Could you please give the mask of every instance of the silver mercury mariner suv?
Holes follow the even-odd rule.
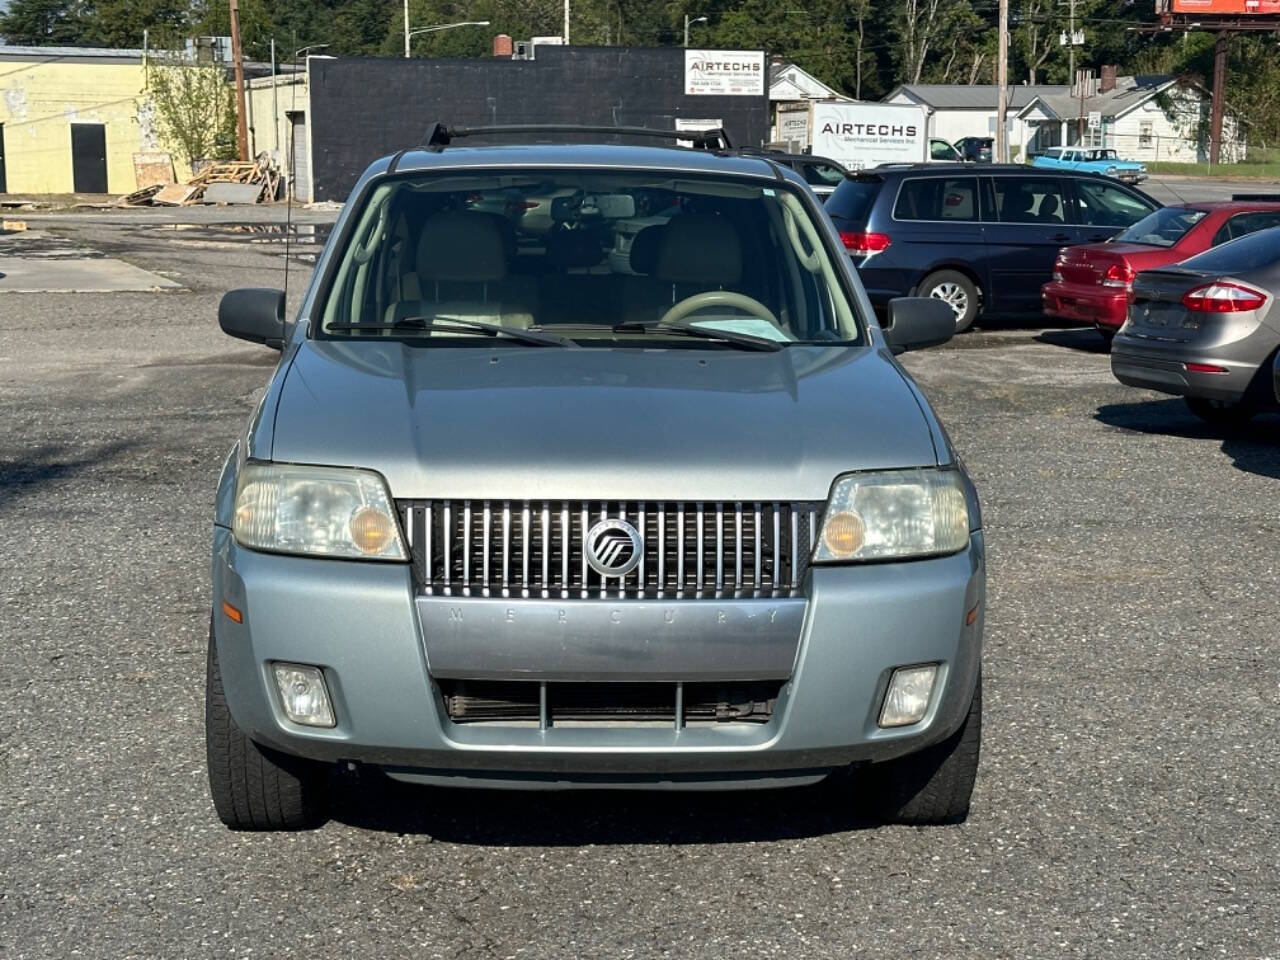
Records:
[[[430,144],[373,162],[357,183],[318,262],[296,320],[286,323],[281,292],[249,288],[226,294],[218,314],[224,332],[280,350],[279,366],[224,465],[216,494],[207,686],[207,766],[217,815],[233,829],[294,829],[323,822],[332,771],[368,769],[408,783],[516,788],[742,789],[837,782],[833,795],[884,821],[950,823],[966,816],[979,758],[984,542],[975,490],[935,413],[894,354],[947,341],[955,329],[950,309],[938,300],[899,298],[880,327],[836,232],[802,179],[765,157],[669,145],[450,146],[452,137],[498,133],[437,127]]]

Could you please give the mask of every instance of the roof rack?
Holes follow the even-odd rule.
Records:
[[[566,124],[526,124],[465,127],[435,123],[428,129],[424,144],[427,149],[440,151],[455,139],[476,136],[498,136],[506,134],[598,134],[689,141],[695,149],[714,150],[734,149],[728,133],[723,127],[689,131],[661,130],[644,127]]]
[[[1280,202],[1280,193],[1265,194],[1253,193],[1238,193],[1231,196],[1232,202]]]

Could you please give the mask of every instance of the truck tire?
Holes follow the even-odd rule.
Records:
[[[257,744],[237,727],[226,704],[211,623],[207,657],[206,718],[207,769],[212,799],[219,819],[232,830],[252,831],[308,829],[320,825],[325,820],[326,767],[311,761],[286,756]]]
[[[956,333],[962,332],[971,326],[978,313],[980,297],[977,287],[969,277],[962,273],[952,270],[941,270],[928,275],[919,285],[917,295],[936,298],[948,303],[956,317]]]
[[[872,765],[861,779],[868,812],[879,821],[914,825],[958,823],[967,817],[979,762],[982,714],[982,687],[980,674],[966,719],[960,729],[943,741],[915,754]]]

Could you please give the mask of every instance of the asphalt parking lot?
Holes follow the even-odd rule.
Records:
[[[380,786],[342,793],[335,820],[314,833],[232,835],[215,820],[204,776],[203,695],[211,502],[220,463],[270,373],[276,354],[223,338],[215,325],[217,298],[234,285],[280,286],[285,263],[277,235],[156,216],[30,217],[45,245],[92,249],[179,285],[162,291],[0,295],[0,742],[0,957],[728,957],[1280,957],[1280,823],[1280,670],[1275,661],[1280,418],[1271,414],[1232,434],[1203,426],[1176,401],[1116,384],[1095,332],[1005,324],[905,358],[944,419],[983,493],[989,562],[983,759],[971,817],[961,826],[921,829],[867,825],[823,789],[721,795],[493,794]],[[290,267],[291,301],[301,292],[314,246],[299,247]],[[198,215],[235,224],[244,212]]]

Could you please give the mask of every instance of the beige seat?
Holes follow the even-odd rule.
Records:
[[[387,306],[384,319],[388,322],[415,317],[455,317],[527,329],[533,322],[533,290],[528,278],[511,276],[508,271],[507,246],[500,228],[491,215],[465,211],[445,211],[432,216],[424,223],[417,245],[416,268],[399,278],[400,298]]]

